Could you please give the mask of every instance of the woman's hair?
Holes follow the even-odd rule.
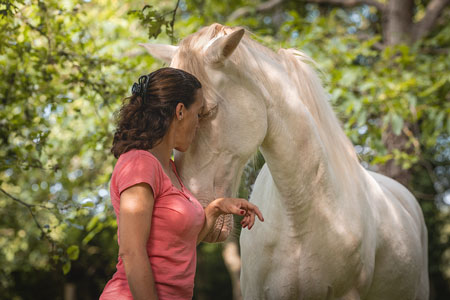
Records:
[[[125,98],[124,102],[118,114],[117,127],[115,132],[111,151],[117,159],[122,154],[132,149],[140,149],[145,150],[150,149],[157,145],[162,139],[166,133],[176,113],[176,107],[178,103],[182,103],[188,108],[195,100],[195,93],[197,89],[201,88],[201,83],[192,75],[182,70],[168,67],[162,68],[151,73],[140,77],[138,82],[133,85],[132,92],[132,96]]]

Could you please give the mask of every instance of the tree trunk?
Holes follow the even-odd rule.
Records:
[[[412,145],[407,146],[409,139],[403,132],[398,136],[394,134],[392,128],[389,126],[386,131],[382,132],[382,139],[383,143],[386,147],[389,153],[392,153],[394,149],[401,151],[406,152],[410,154],[414,152],[414,149]],[[382,165],[378,166],[378,172],[379,172],[399,182],[405,186],[408,187],[411,177],[410,171],[403,169],[400,165],[399,166],[393,158]]]
[[[450,0],[430,0],[427,5],[424,17],[419,21],[414,24],[414,16],[415,0],[303,0],[306,2],[321,4],[327,4],[345,7],[353,7],[363,5],[367,5],[375,7],[379,10],[382,17],[381,24],[382,28],[383,42],[386,45],[396,45],[402,43],[410,44],[427,36],[432,30],[434,25],[444,9],[448,6]],[[264,5],[265,10],[271,9],[270,5]],[[283,1],[277,1],[275,5],[280,5]],[[267,4],[275,2],[275,1],[268,1]]]
[[[76,300],[76,285],[73,283],[65,283],[64,286],[64,300]]]
[[[233,293],[233,300],[241,300],[242,298],[240,283],[240,274],[241,262],[238,243],[238,238],[235,234],[231,234],[229,238],[224,242],[222,254],[224,261],[226,267],[229,272],[232,283]]]
[[[414,7],[414,0],[390,0],[386,6],[385,12],[383,13],[382,20],[383,33],[384,43],[387,45],[396,45],[400,43],[410,43],[412,40],[412,30]]]

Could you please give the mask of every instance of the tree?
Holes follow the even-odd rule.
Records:
[[[333,104],[366,167],[376,169],[388,164],[406,178],[405,182],[420,201],[426,217],[430,241],[430,274],[434,288],[433,299],[449,298],[449,256],[448,207],[444,201],[449,194],[450,171],[449,72],[448,48],[450,32],[448,1],[424,0],[406,1],[258,1],[152,0],[144,10],[144,4],[128,1],[78,2],[5,0],[0,3],[0,72],[3,79],[0,83],[0,248],[0,294],[6,298],[62,298],[65,290],[84,299],[96,298],[114,270],[117,254],[115,217],[109,203],[108,182],[115,161],[109,152],[114,126],[114,113],[138,76],[161,66],[136,45],[150,37],[160,43],[173,43],[204,26],[214,22],[245,26],[255,33],[258,41],[271,48],[294,47],[305,51],[317,61]],[[217,259],[225,245],[200,245],[196,297],[206,297],[220,287],[230,289],[230,279],[222,273],[210,277],[210,268],[224,268],[225,264]],[[395,11],[393,2],[409,3],[400,14],[411,26],[398,42],[389,42],[386,18]],[[246,168],[240,192],[246,198],[263,160],[258,159]],[[393,139],[401,144],[393,147]]]
[[[63,284],[76,283],[78,296],[83,299],[96,298],[113,271],[117,255],[115,218],[109,206],[108,182],[114,161],[109,151],[114,125],[113,113],[127,94],[133,80],[146,71],[139,64],[151,65],[152,59],[144,56],[128,57],[129,48],[144,40],[145,33],[141,29],[130,33],[128,26],[137,26],[137,19],[126,15],[129,4],[121,4],[108,0],[102,5],[84,2],[28,1],[1,1],[0,12],[0,61],[1,67],[0,100],[0,232],[0,262],[1,266],[0,293],[5,298],[62,298]]]
[[[381,16],[381,24],[384,45],[396,45],[404,42],[409,43],[418,41],[429,35],[442,12],[445,7],[449,4],[450,0],[415,1],[413,0],[389,0],[385,1],[379,0],[305,0],[304,2],[339,6],[348,8],[365,5],[375,7],[379,12]],[[276,0],[272,0],[261,3],[254,8],[248,7],[242,7],[232,13],[229,18],[231,21],[248,15],[253,12],[260,13],[266,13],[272,11],[283,4],[289,2],[295,3],[297,1]],[[426,4],[426,10],[419,9]],[[421,3],[417,7],[415,2]],[[420,17],[420,21],[414,21]]]

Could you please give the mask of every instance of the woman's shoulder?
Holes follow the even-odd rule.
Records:
[[[118,173],[126,172],[131,175],[130,173],[136,172],[142,169],[142,171],[149,171],[153,170],[159,174],[162,170],[161,164],[155,156],[146,150],[132,149],[120,155],[116,164],[114,167],[113,176]]]
[[[133,161],[142,161],[151,163],[159,165],[159,162],[155,156],[149,152],[145,150],[136,149],[132,149],[120,155],[117,164],[122,163]]]
[[[132,185],[142,182],[148,183],[152,188],[155,195],[159,194],[161,186],[163,185],[164,177],[162,168],[157,158],[147,151],[143,150],[134,149],[120,155],[113,171],[111,181],[112,187],[117,188],[119,194],[125,189]]]

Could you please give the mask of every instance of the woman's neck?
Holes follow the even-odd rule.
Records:
[[[170,160],[172,155],[173,149],[170,144],[163,140],[158,144],[152,148],[148,150],[148,151],[156,157],[161,164],[164,169],[166,170],[170,170]]]

